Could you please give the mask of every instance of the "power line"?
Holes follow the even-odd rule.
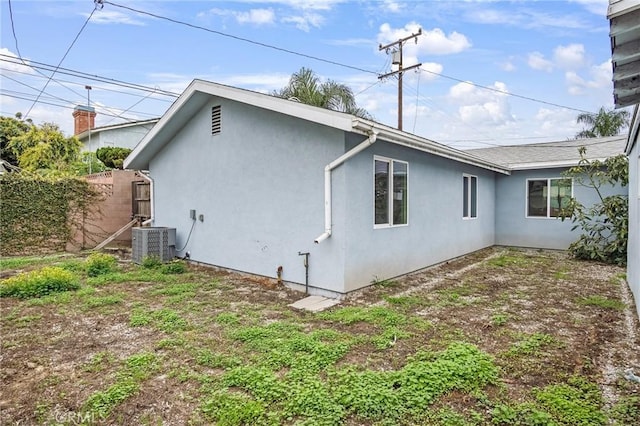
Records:
[[[154,92],[157,94],[175,98],[179,97],[179,94],[170,91],[159,89],[115,79],[110,78],[62,67],[57,67],[56,73],[81,78],[92,80],[127,88],[148,92]],[[53,68],[56,68],[53,65],[31,60],[27,66],[33,68],[41,69],[49,71]],[[13,56],[0,53],[0,61],[8,62],[13,64],[24,65],[22,62],[15,60],[23,58],[17,58]]]
[[[482,85],[466,80],[464,80],[449,76],[439,73],[422,68],[419,69],[422,71],[445,78],[451,80],[470,85],[486,90],[527,100],[548,105],[567,109],[583,113],[587,113],[591,114],[593,112],[566,106],[542,100],[501,90],[487,86]]]
[[[95,12],[98,8],[99,1],[95,0],[94,8],[84,23],[72,42],[59,62],[56,68],[48,79],[44,86],[29,109],[25,115],[25,118],[28,117],[31,111],[55,74],[57,70],[61,65],[64,60],[74,45],[90,20]]]
[[[368,73],[378,75],[376,72],[369,70],[327,59],[287,49],[280,47],[257,41],[233,35],[201,26],[178,20],[149,12],[136,9],[131,7],[118,4],[108,1],[104,1],[104,4],[108,4],[140,14],[150,16],[159,19],[186,26],[192,28],[201,30],[229,38],[263,47],[306,58],[346,68]]]

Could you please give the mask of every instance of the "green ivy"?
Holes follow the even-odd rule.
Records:
[[[100,195],[84,180],[76,177],[49,178],[21,173],[7,173],[0,176],[0,197],[2,201],[2,215],[0,215],[0,255],[33,254],[31,253],[63,251],[71,239],[74,229],[79,229],[83,219],[99,199]]]

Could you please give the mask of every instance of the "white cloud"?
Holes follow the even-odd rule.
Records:
[[[406,57],[416,57],[420,54],[437,54],[442,55],[458,53],[471,47],[471,43],[464,35],[454,31],[447,35],[439,28],[435,28],[431,30],[423,30],[422,35],[417,37],[417,44],[412,42],[406,42],[405,47]],[[387,23],[381,25],[379,31],[377,38],[380,44],[385,45],[411,35],[417,33],[421,27],[418,23],[412,22],[404,26],[404,28],[393,28]]]
[[[245,12],[241,12],[233,10],[212,8],[207,12],[210,14],[225,17],[231,17],[236,20],[240,24],[252,24],[257,25],[272,24],[275,20],[275,12],[271,9],[251,9]],[[205,16],[202,12],[199,16]]]
[[[563,108],[551,108],[541,107],[533,117],[533,136],[539,135],[558,140],[566,138],[568,133],[572,135],[580,131],[580,127],[576,122],[576,118],[577,112]]]
[[[513,10],[502,10],[473,7],[466,10],[465,18],[471,22],[483,24],[497,24],[521,28],[542,30],[553,29],[565,30],[568,29],[593,29],[590,23],[577,14],[567,14],[559,16],[552,13],[542,13],[530,8],[524,8]]]
[[[281,21],[287,23],[292,23],[299,29],[305,32],[309,32],[312,26],[318,28],[324,23],[324,18],[320,15],[316,13],[305,13],[302,15],[285,17]]]
[[[403,7],[399,2],[392,0],[384,0],[384,1],[382,5],[383,9],[387,12],[394,13],[399,13],[403,8]]]
[[[451,103],[458,105],[458,115],[460,120],[465,124],[471,126],[485,127],[489,125],[503,126],[515,120],[510,110],[510,105],[508,99],[508,90],[505,83],[500,82],[496,82],[490,87],[495,90],[488,90],[474,86],[468,82],[456,84],[450,88],[448,98]]]
[[[18,56],[6,48],[0,48],[0,54],[12,57],[6,61],[3,61],[2,68],[5,70],[23,73],[31,74],[35,74],[35,70],[29,65],[29,61],[23,58],[22,61],[18,58]]]
[[[609,4],[609,0],[569,0],[582,5],[590,12],[600,16],[605,17],[607,13],[607,9]]]
[[[499,64],[500,68],[505,71],[508,72],[512,72],[516,70],[517,68],[515,64],[513,62],[513,57],[509,57],[507,60]]]
[[[439,77],[437,74],[441,74],[443,70],[443,65],[439,63],[429,62],[427,63],[423,63],[420,68],[422,70],[429,71],[420,74],[422,79],[433,80]]]
[[[113,10],[99,9],[93,15],[91,19],[91,23],[102,24],[124,24],[129,25],[142,26],[146,25],[144,22],[130,15],[117,11]],[[87,13],[87,17],[89,16]]]
[[[607,60],[603,64],[591,66],[588,71],[589,77],[585,78],[574,71],[567,71],[565,74],[565,80],[568,86],[568,92],[572,95],[581,95],[585,93],[589,90],[596,90],[612,88],[612,72],[611,61]]]
[[[531,68],[548,72],[551,72],[553,69],[553,63],[543,57],[545,56],[541,53],[536,51],[529,54],[528,59],[528,64]]]
[[[273,9],[252,9],[247,12],[239,12],[235,14],[236,19],[240,24],[247,23],[259,25],[266,24],[272,24],[275,19],[275,15]]]
[[[577,69],[583,66],[585,61],[585,49],[583,44],[570,44],[566,46],[557,46],[554,51],[554,62],[560,67],[564,69]]]

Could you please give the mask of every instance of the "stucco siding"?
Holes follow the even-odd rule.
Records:
[[[345,291],[351,291],[370,284],[374,280],[387,279],[441,262],[494,244],[494,173],[488,171],[425,153],[380,141],[345,164],[347,187],[347,238],[345,268]],[[374,229],[374,155],[408,163],[408,225]],[[463,220],[463,173],[478,176],[478,218]],[[352,146],[358,141],[350,141]]]
[[[155,226],[177,227],[177,248],[187,247],[177,255],[182,256],[189,250],[192,260],[275,278],[278,266],[283,266],[283,280],[302,284],[306,281],[303,259],[297,252],[310,252],[310,285],[342,293],[344,277],[344,241],[340,234],[315,247],[313,241],[324,229],[324,166],[344,152],[344,132],[232,101],[212,98],[211,102],[195,114],[162,151],[150,163],[151,176],[155,181]],[[222,132],[211,136],[211,108],[214,104],[222,107]],[[338,230],[342,225],[340,203],[336,202],[334,224]],[[340,192],[340,171],[335,175],[337,200],[344,199]],[[193,223],[189,216],[190,209],[195,209],[197,217],[202,214],[204,220]]]
[[[634,296],[639,317],[640,315],[640,144],[636,141],[628,156],[629,160],[629,222],[627,275],[627,280]]]
[[[580,234],[580,229],[572,230],[573,224],[569,218],[564,221],[557,218],[548,218],[528,217],[526,212],[527,180],[534,179],[561,178],[564,169],[555,169],[514,171],[511,176],[498,176],[496,183],[496,244],[525,247],[556,249],[567,249],[571,242],[576,241]],[[590,206],[599,201],[596,193],[593,189],[573,183],[573,194],[584,206]],[[626,188],[614,188],[609,186],[601,188],[603,196],[614,194],[626,194]]]
[[[82,152],[94,152],[98,149],[104,147],[120,147],[132,149],[136,146],[153,126],[151,123],[149,125],[120,128],[97,130],[91,134],[91,141],[87,135],[82,141],[83,143]]]

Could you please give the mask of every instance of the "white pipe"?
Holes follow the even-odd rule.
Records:
[[[332,205],[331,201],[332,195],[331,174],[332,170],[368,147],[376,141],[378,132],[373,130],[368,138],[330,163],[326,165],[324,170],[325,202],[325,231],[313,241],[317,244],[332,236]]]
[[[149,189],[150,193],[150,218],[141,223],[144,226],[153,223],[155,218],[154,213],[154,183],[153,179],[148,176],[141,171],[139,171],[138,174],[139,176],[148,181],[150,185]]]

